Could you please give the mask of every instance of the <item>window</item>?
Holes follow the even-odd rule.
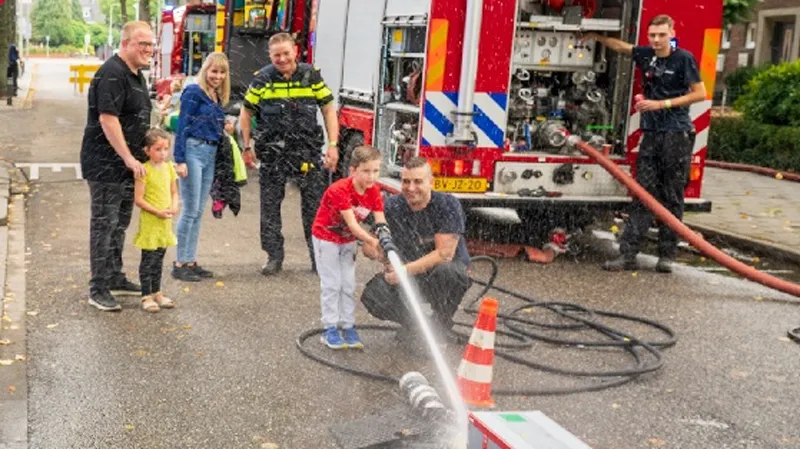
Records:
[[[742,52],[738,54],[737,62],[737,66],[740,67],[746,67],[750,65],[749,61],[750,59],[750,53],[748,52]]]
[[[723,31],[722,36],[722,41],[721,46],[724,50],[730,48],[730,39],[731,25],[727,25]]]
[[[751,23],[747,25],[746,36],[746,41],[745,39],[747,49],[754,49],[756,45],[756,23]]]
[[[716,71],[721,73],[724,69],[726,54],[719,54],[717,55],[716,66]]]

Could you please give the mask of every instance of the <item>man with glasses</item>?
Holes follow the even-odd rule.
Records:
[[[675,36],[673,19],[666,15],[657,15],[650,21],[647,30],[650,46],[638,46],[616,39],[591,33],[587,34],[583,39],[595,39],[610,49],[623,54],[630,55],[642,74],[643,98],[635,103],[635,108],[641,114],[640,125],[642,135],[636,165],[636,180],[678,219],[682,219],[684,207],[684,192],[687,185],[694,144],[695,132],[688,108],[691,104],[705,100],[706,92],[698,72],[698,66],[692,54],[684,50],[672,47],[671,41]],[[609,271],[637,270],[636,256],[642,246],[645,234],[652,223],[653,215],[640,201],[634,199],[628,222],[620,241],[620,257],[604,263],[602,267]],[[657,272],[668,273],[672,272],[672,262],[677,254],[678,235],[663,223],[659,223],[658,261],[655,268]]]
[[[88,182],[91,200],[90,245],[90,260],[91,272],[89,304],[103,311],[122,310],[114,295],[141,295],[141,287],[127,279],[122,271],[122,255],[126,229],[130,223],[134,202],[134,178],[145,174],[142,163],[147,159],[143,149],[144,137],[149,127],[152,106],[142,69],[148,66],[152,57],[154,36],[149,24],[141,21],[127,23],[122,27],[120,51],[106,61],[96,73],[90,85],[88,96],[89,111],[81,149],[81,166],[83,177]]]

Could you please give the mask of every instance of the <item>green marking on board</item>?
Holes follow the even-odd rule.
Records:
[[[524,417],[518,414],[501,414],[500,416],[505,420],[512,423],[525,422],[527,421]]]

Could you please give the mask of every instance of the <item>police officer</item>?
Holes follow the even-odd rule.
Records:
[[[631,56],[642,74],[644,98],[636,103],[635,107],[641,114],[642,137],[636,164],[636,180],[677,218],[682,219],[684,207],[684,192],[687,184],[694,143],[695,131],[689,112],[689,106],[706,98],[706,92],[698,72],[697,64],[690,52],[671,47],[671,39],[675,36],[673,19],[666,15],[658,15],[651,20],[648,26],[648,39],[651,46],[635,46],[620,40],[591,33],[587,34],[583,39],[595,39],[612,50]],[[628,222],[620,241],[620,257],[604,263],[603,268],[610,271],[637,270],[636,254],[641,250],[644,237],[652,222],[652,213],[639,201],[634,199]],[[676,256],[678,238],[675,232],[663,223],[659,223],[659,257],[656,267],[657,272],[668,273],[672,271],[672,262]]]
[[[278,33],[269,39],[269,55],[272,63],[259,71],[246,92],[239,122],[245,149],[243,156],[246,161],[254,161],[253,150],[260,161],[261,243],[268,256],[267,262],[262,269],[262,275],[269,276],[281,271],[284,258],[284,238],[282,234],[281,203],[285,196],[285,185],[288,179],[296,179],[301,192],[302,220],[313,271],[315,271],[311,231],[312,224],[327,182],[327,175],[323,169],[335,171],[338,161],[338,124],[332,93],[323,80],[319,71],[311,65],[297,62],[296,42],[288,33]],[[324,160],[321,149],[325,144],[322,130],[317,121],[317,107],[321,108],[329,140]],[[254,115],[257,124],[251,135],[251,119]]]

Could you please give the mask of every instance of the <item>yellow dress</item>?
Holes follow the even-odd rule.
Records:
[[[142,178],[145,187],[144,200],[157,209],[161,210],[168,209],[171,204],[171,183],[177,179],[173,162],[165,162],[159,167],[154,167],[149,161],[144,164],[146,175]],[[138,232],[134,240],[134,246],[144,250],[153,250],[177,245],[177,240],[172,228],[172,220],[160,218],[144,210],[141,210]]]

